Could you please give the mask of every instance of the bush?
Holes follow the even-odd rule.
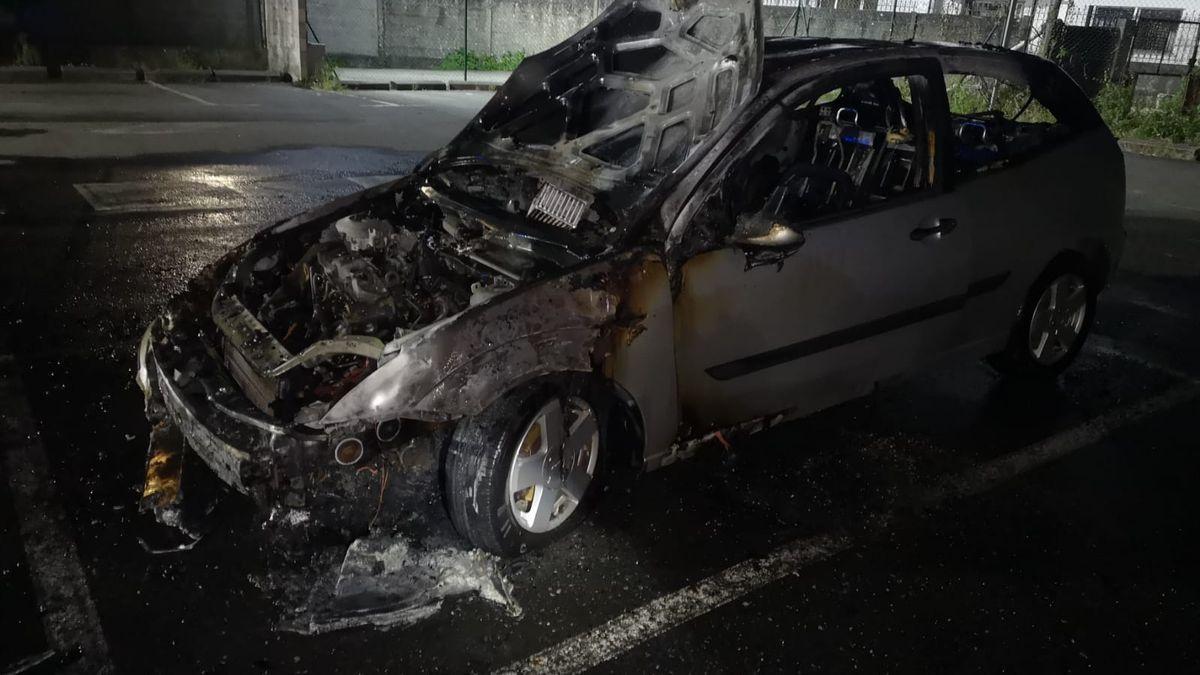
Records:
[[[315,73],[311,73],[307,79],[301,84],[306,87],[312,89],[327,90],[336,91],[344,88],[336,72],[336,68],[339,64],[333,59],[326,58],[321,64],[320,68]]]
[[[1197,111],[1183,112],[1183,91],[1160,100],[1154,105],[1143,104],[1135,99],[1132,86],[1109,83],[1103,88],[1094,101],[1099,112],[1116,137],[1126,138],[1167,140],[1177,143],[1200,144],[1200,115]]]
[[[441,70],[464,70],[464,63],[467,70],[492,71],[511,71],[525,58],[524,52],[507,52],[499,57],[489,54],[482,54],[472,51],[459,49],[448,53],[439,65]]]

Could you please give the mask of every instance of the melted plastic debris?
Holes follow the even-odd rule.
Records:
[[[512,595],[512,584],[499,572],[497,558],[479,550],[465,550],[451,546],[420,548],[401,536],[356,539],[348,548],[332,587],[319,584],[310,595],[305,610],[296,619],[281,626],[285,630],[308,634],[313,634],[366,625],[382,628],[409,625],[431,616],[439,610],[444,598],[474,592],[484,599],[504,606],[509,616],[520,617],[522,610]]]
[[[292,527],[299,527],[308,523],[311,518],[310,512],[306,510],[290,508],[284,509],[273,507],[268,518],[269,522],[277,522],[285,526]]]

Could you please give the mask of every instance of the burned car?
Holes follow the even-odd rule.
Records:
[[[581,517],[608,463],[632,461],[648,470],[672,463],[720,431],[759,429],[869,392],[878,382],[946,358],[987,358],[1005,376],[1051,378],[1078,353],[1122,244],[1123,162],[1116,143],[1083,93],[1056,65],[1033,56],[980,46],[799,38],[763,38],[759,4],[752,0],[617,0],[591,24],[557,47],[527,59],[463,132],[407,176],[267,228],[206,269],[144,334],[137,375],[158,437],[176,434],[221,480],[268,508],[289,505],[319,515],[323,487],[420,444],[430,452],[431,482],[457,530],[479,548],[508,555],[557,537]],[[174,457],[152,452],[144,498],[165,510],[174,498]]]

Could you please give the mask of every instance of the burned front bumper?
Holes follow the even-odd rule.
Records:
[[[138,351],[138,383],[146,397],[148,416],[155,425],[148,465],[148,479],[143,500],[165,501],[172,489],[170,474],[154,475],[155,466],[172,465],[168,458],[174,443],[169,431],[177,430],[182,440],[223,483],[265,505],[281,502],[286,495],[301,494],[308,474],[330,457],[330,438],[325,433],[280,425],[259,413],[233,383],[225,369],[201,343],[166,336],[161,323],[156,321],[146,330]],[[156,497],[153,488],[162,487]]]
[[[170,319],[161,319],[148,327],[139,349],[137,382],[145,394],[147,416],[153,425],[141,504],[144,510],[152,510],[159,521],[188,532],[182,476],[186,458],[198,458],[222,483],[254,500],[265,522],[293,532],[299,524],[316,525],[344,532],[362,532],[371,527],[402,527],[443,517],[440,507],[437,454],[444,437],[445,428],[417,424],[407,425],[387,442],[378,439],[372,426],[343,423],[327,433],[298,425],[282,425],[255,408],[230,375],[211,342],[202,338],[204,325],[164,326]],[[367,451],[358,461],[346,465],[335,460],[335,448],[350,436],[361,439]]]

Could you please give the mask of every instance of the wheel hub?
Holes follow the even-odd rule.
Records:
[[[594,411],[586,401],[575,397],[550,400],[535,414],[518,441],[507,479],[507,493],[510,509],[519,526],[531,532],[549,532],[564,523],[581,502],[594,475],[599,449],[598,425]]]
[[[1076,345],[1085,322],[1088,309],[1088,293],[1085,281],[1077,275],[1068,273],[1059,276],[1049,283],[1039,298],[1031,315],[1029,327],[1028,345],[1034,360],[1043,365],[1052,365],[1066,357]]]

